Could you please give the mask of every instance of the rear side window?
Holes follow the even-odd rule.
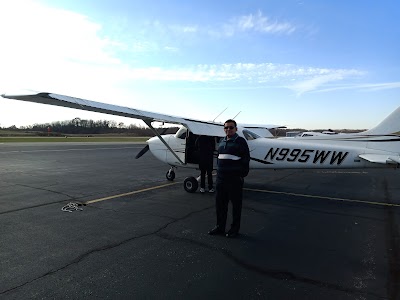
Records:
[[[248,140],[253,140],[261,137],[255,133],[248,130],[243,130],[243,134],[247,141]]]
[[[186,139],[187,133],[187,129],[184,127],[183,127],[179,129],[175,135],[177,138],[182,139]]]

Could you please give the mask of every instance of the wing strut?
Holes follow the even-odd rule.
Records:
[[[151,121],[145,120],[143,120],[149,127],[152,131],[163,143],[173,155],[177,158],[179,162],[183,165],[184,163],[177,155],[173,150],[165,141],[162,137],[157,131],[151,124]]]

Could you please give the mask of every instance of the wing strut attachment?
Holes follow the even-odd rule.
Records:
[[[184,163],[177,155],[173,150],[165,141],[162,137],[153,126],[152,127],[151,121],[145,120],[143,120],[149,127],[152,131],[162,142],[175,157],[176,158],[177,158],[179,162],[183,165]]]

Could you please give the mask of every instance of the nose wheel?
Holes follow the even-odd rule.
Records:
[[[192,193],[196,192],[198,188],[198,182],[196,178],[194,177],[186,177],[184,181],[184,188],[187,192]]]
[[[170,181],[173,181],[175,178],[175,173],[173,168],[172,168],[168,170],[166,174],[166,179]]]

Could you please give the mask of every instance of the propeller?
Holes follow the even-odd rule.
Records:
[[[135,159],[137,159],[141,157],[143,155],[149,150],[149,145],[147,144],[135,157]]]
[[[149,149],[149,145],[148,144],[140,151],[139,152],[135,157],[135,159],[137,159],[144,155]],[[165,132],[170,128],[166,127],[168,128],[164,128],[164,130],[159,134],[161,135],[165,134]]]

